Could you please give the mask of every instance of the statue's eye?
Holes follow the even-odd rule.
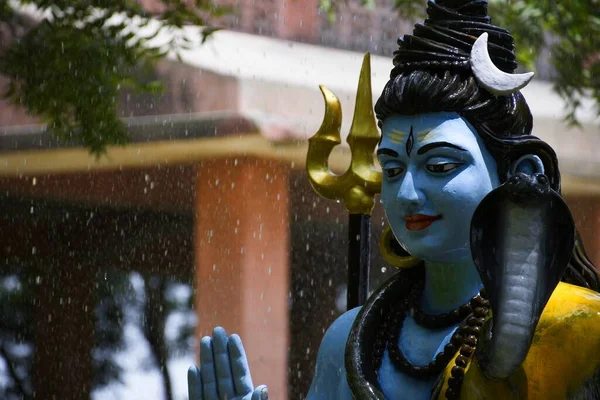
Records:
[[[445,173],[453,170],[457,168],[463,164],[461,163],[442,163],[438,164],[427,164],[426,167],[427,170],[433,173]]]
[[[392,178],[397,176],[404,172],[404,168],[400,167],[396,167],[392,168],[386,168],[384,171],[386,175],[388,178]]]

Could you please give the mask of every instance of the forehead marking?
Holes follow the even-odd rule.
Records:
[[[411,157],[410,156],[410,154],[412,151],[414,144],[413,127],[411,126],[410,134],[406,143],[406,150],[407,156]]]
[[[433,140],[435,138],[439,136],[439,135],[432,131],[428,131],[420,138],[421,140],[421,142],[425,142],[429,140]]]
[[[417,133],[417,137],[418,139],[422,139],[428,135],[431,131],[431,129],[423,131]]]
[[[433,129],[428,129],[417,134],[417,138],[419,142],[424,142],[428,140],[430,140],[438,136],[438,135],[433,132]]]
[[[423,143],[427,141],[432,140],[440,135],[436,134],[433,129],[428,129],[417,133],[417,138],[418,142]]]
[[[390,134],[389,135],[389,140],[393,143],[397,144],[401,143],[406,135],[406,133],[396,130],[392,130]]]

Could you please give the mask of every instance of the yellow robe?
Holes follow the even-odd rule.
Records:
[[[600,365],[600,294],[590,290],[561,282],[551,296],[542,314],[534,335],[530,350],[522,366],[506,380],[500,381],[490,380],[483,375],[477,361],[473,358],[467,367],[460,394],[460,400],[482,400],[486,399],[501,400],[539,400],[568,399],[579,393],[585,382],[598,372]],[[444,372],[443,385],[437,399],[443,400],[451,370],[454,365],[453,360]]]

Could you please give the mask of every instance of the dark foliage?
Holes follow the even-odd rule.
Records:
[[[10,81],[5,96],[14,103],[23,106],[32,114],[38,116],[51,127],[54,133],[64,141],[84,145],[97,155],[101,154],[108,145],[121,145],[129,141],[126,128],[117,116],[117,99],[121,90],[128,88],[140,92],[156,92],[162,89],[160,82],[148,80],[155,62],[170,51],[176,54],[196,44],[180,30],[186,25],[196,25],[205,27],[201,32],[202,42],[216,29],[208,24],[211,19],[228,11],[203,0],[196,1],[162,0],[162,12],[150,15],[135,0],[31,0],[13,3],[7,2],[0,3],[0,73],[8,77]],[[18,4],[36,6],[38,12],[30,15]],[[166,42],[155,44],[151,40],[164,33],[170,38]],[[150,33],[143,35],[136,34],[136,26]]]

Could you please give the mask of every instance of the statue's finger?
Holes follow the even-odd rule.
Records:
[[[188,390],[189,400],[203,400],[202,389],[202,382],[200,370],[195,366],[193,366],[188,369]]]
[[[219,396],[217,386],[217,380],[213,356],[213,352],[212,339],[207,336],[202,339],[200,345],[201,349],[200,354],[200,359],[201,363],[200,367],[201,377],[201,381],[203,385],[203,400],[212,400],[219,399]]]
[[[236,333],[230,336],[228,343],[228,347],[234,386],[236,395],[240,395],[242,396],[252,392],[254,388],[252,381],[249,367],[241,339]]]
[[[228,340],[227,335],[224,329],[220,327],[218,327],[213,330],[213,337],[212,348],[217,380],[217,386],[220,397],[229,399],[234,397],[234,388],[230,361],[227,344]]]
[[[268,400],[268,393],[267,386],[263,385],[260,385],[255,389],[251,398],[251,400]]]

